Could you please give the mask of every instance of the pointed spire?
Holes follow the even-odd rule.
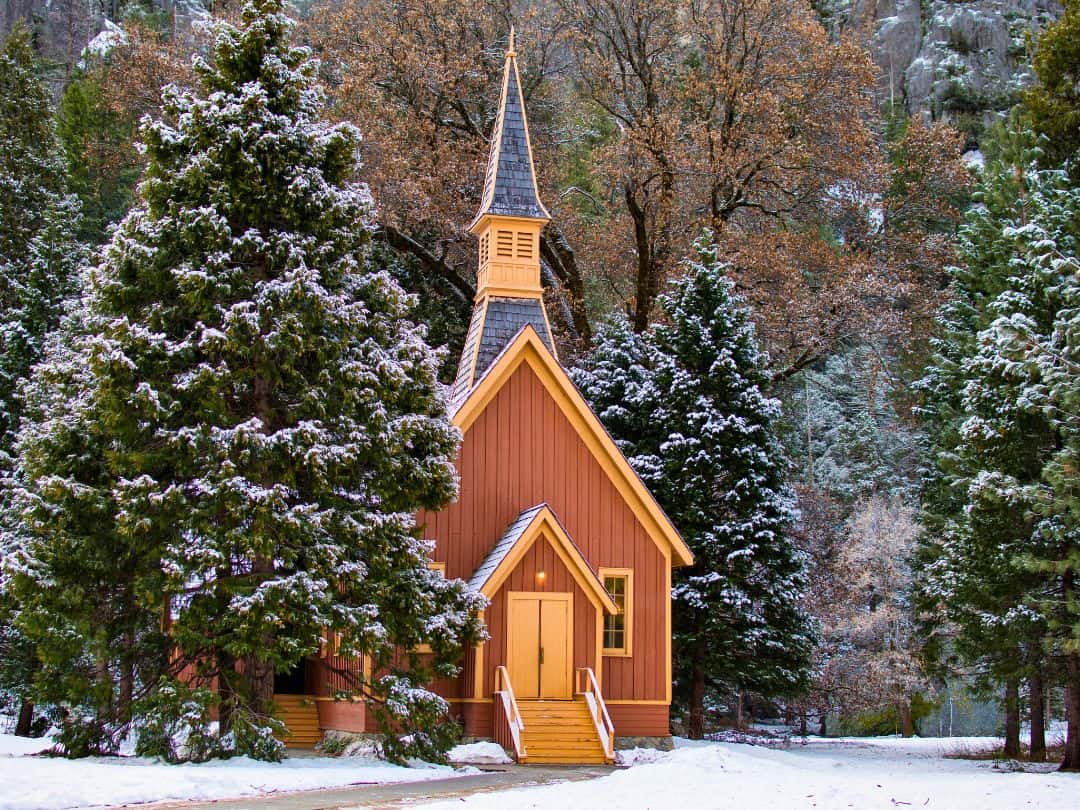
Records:
[[[516,61],[514,28],[510,32],[502,86],[502,93],[490,150],[481,206],[472,224],[474,228],[485,215],[507,216],[547,220],[551,217],[540,201],[533,162],[524,103]]]

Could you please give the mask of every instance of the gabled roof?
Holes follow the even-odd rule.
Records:
[[[470,586],[490,599],[494,596],[527,551],[541,536],[547,538],[564,564],[594,603],[607,612],[613,614],[618,612],[618,607],[600,580],[551,508],[546,504],[539,504],[523,512],[513,521],[470,579]]]
[[[464,397],[452,403],[454,423],[464,434],[522,364],[528,364],[633,512],[662,552],[676,566],[693,564],[693,555],[675,527],[630,465],[611,437],[534,328],[526,323],[479,378]]]
[[[490,150],[481,205],[472,225],[486,215],[507,216],[548,220],[550,215],[540,201],[533,163],[523,96],[521,90],[514,48],[514,35],[511,31],[509,49],[506,54],[501,98]]]

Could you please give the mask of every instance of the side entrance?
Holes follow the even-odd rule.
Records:
[[[572,700],[573,628],[573,593],[509,592],[508,598],[507,648],[508,652],[508,668],[518,699],[525,699]]]

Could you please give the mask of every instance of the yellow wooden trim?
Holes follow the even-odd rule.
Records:
[[[605,567],[598,570],[602,584],[606,576],[626,578],[625,604],[624,635],[625,644],[623,648],[602,648],[604,656],[617,657],[632,657],[633,651],[633,601],[634,573],[632,568],[621,568]]]
[[[670,701],[664,700],[656,700],[612,699],[605,699],[605,704],[610,705],[670,705]]]
[[[667,675],[664,679],[664,695],[668,704],[672,703],[672,566],[664,566],[664,662]]]
[[[476,645],[476,652],[474,658],[474,696],[479,699],[483,697],[485,692],[484,687],[485,680],[484,665],[484,650],[486,645],[486,641],[482,641]],[[486,625],[486,610],[479,612],[479,619],[482,625]]]
[[[476,222],[471,229],[474,233],[486,230],[487,227],[492,227],[497,223],[519,228],[526,227],[535,229],[539,232],[543,227],[542,220],[537,218],[498,214],[484,213]],[[485,224],[485,227],[478,227],[481,223]]]
[[[603,668],[603,618],[605,614],[598,610],[596,613],[596,623],[595,661],[594,670],[598,683],[602,684]]]
[[[452,418],[455,424],[464,434],[522,363],[528,363],[614,485],[658,547],[668,557],[673,551],[678,565],[690,565],[693,561],[693,555],[672,524],[630,465],[555,358],[532,327],[526,326],[468,395]]]
[[[469,360],[469,370],[467,380],[468,388],[472,388],[475,384],[476,367],[478,360],[479,350],[488,306],[488,302],[485,298],[482,303],[483,309],[479,321],[480,323],[479,332],[472,348],[471,356]]]
[[[530,548],[541,537],[547,538],[563,563],[598,611],[614,612],[617,606],[605,589],[550,508],[544,505],[532,520],[518,540],[488,578],[481,591],[488,599],[493,599],[502,585]]]
[[[557,348],[555,344],[554,336],[545,306],[541,306],[541,311],[544,319],[548,334],[551,338],[551,351],[554,356],[557,363],[562,364],[559,360]],[[541,292],[541,299],[543,297]]]
[[[543,300],[543,290],[541,286],[533,287],[508,287],[486,286],[478,292],[474,301],[486,301],[492,297],[513,298],[517,298],[529,300]]]

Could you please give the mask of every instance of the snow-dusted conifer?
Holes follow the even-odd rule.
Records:
[[[28,28],[17,23],[0,48],[0,556],[16,542],[8,480],[13,462],[11,455],[23,406],[20,388],[41,356],[48,333],[59,325],[63,298],[72,291],[76,269],[84,254],[74,235],[78,224],[78,204],[67,192],[67,179],[53,120],[48,89],[38,77]],[[17,732],[28,733],[33,711],[28,688],[36,666],[34,647],[10,621],[15,605],[0,574],[0,688],[22,700]]]
[[[1070,198],[1064,173],[1036,170],[1036,152],[1025,146],[1023,133],[1013,133],[1009,151],[989,164],[961,239],[962,268],[953,268],[954,294],[942,314],[942,328],[935,342],[935,354],[923,384],[936,466],[926,491],[927,528],[920,553],[922,599],[947,621],[956,650],[990,679],[1006,684],[1007,751],[1019,753],[1018,682],[1028,677],[1038,686],[1050,671],[1068,672],[1070,634],[1060,622],[1069,614],[1071,557],[1077,552],[1075,533],[1059,534],[1054,518],[1039,518],[1053,512],[1052,457],[1064,441],[1063,426],[1047,399],[1041,364],[1030,352],[1047,343],[1063,308],[1065,262],[1045,258],[1054,252],[1075,262],[1076,197]]]
[[[1068,724],[1063,770],[1080,770],[1080,474],[1080,259],[1080,193],[1065,169],[1038,170],[1030,163],[1017,176],[1022,189],[1015,216],[999,221],[1000,239],[1009,249],[1007,286],[989,306],[994,319],[977,337],[978,352],[964,365],[968,377],[963,399],[971,415],[962,426],[959,453],[971,459],[976,474],[969,488],[969,513],[977,517],[986,502],[999,511],[1023,509],[1029,530],[1003,544],[1011,567],[1023,571],[1031,586],[1020,608],[1039,617],[1044,636],[1036,641],[1062,675]]]
[[[242,26],[220,25],[208,62],[197,58],[198,90],[164,89],[164,116],[142,128],[149,162],[139,204],[120,225],[92,276],[89,360],[93,414],[110,440],[106,473],[115,503],[115,541],[153,559],[163,581],[158,588],[151,571],[137,596],[147,608],[171,604],[167,640],[177,653],[173,669],[189,663],[206,683],[216,677],[222,750],[268,758],[280,757],[281,745],[270,737],[274,677],[327,645],[342,657],[369,657],[374,673],[350,683],[408,744],[389,748],[396,755],[438,756],[447,743],[444,702],[422,687],[432,674],[449,675],[463,646],[477,639],[480,597],[427,569],[429,545],[419,539],[412,518],[419,508],[441,508],[456,492],[453,459],[460,437],[446,414],[444,393],[436,381],[438,358],[409,317],[412,301],[387,273],[371,265],[366,252],[372,203],[366,188],[353,183],[359,134],[351,126],[325,124],[310,53],[287,43],[291,25],[280,0],[255,0],[244,7]],[[396,651],[427,643],[433,651],[433,666],[397,666]],[[148,684],[156,729],[169,726],[168,715]],[[47,478],[27,483],[34,497],[49,501]],[[73,583],[37,574],[42,587],[70,587]],[[189,701],[207,692],[172,690]],[[38,543],[64,542],[44,532]]]
[[[48,89],[36,73],[29,29],[18,23],[0,48],[0,462],[10,451],[19,420],[18,387],[35,361],[40,358],[45,334],[59,324],[64,296],[70,294],[82,252],[74,236],[78,223],[78,202],[68,193],[66,172],[55,129]]]
[[[685,273],[659,301],[666,318],[638,338],[620,321],[600,333],[595,351],[574,378],[696,555],[693,567],[675,570],[674,597],[675,668],[680,697],[690,705],[690,735],[701,737],[706,691],[726,693],[752,691],[778,697],[803,686],[814,641],[813,627],[799,605],[805,583],[804,560],[787,535],[794,513],[793,495],[785,482],[785,457],[775,432],[780,403],[765,394],[764,356],[759,349],[747,308],[739,300],[713,245],[700,244],[698,259],[686,263]]]

